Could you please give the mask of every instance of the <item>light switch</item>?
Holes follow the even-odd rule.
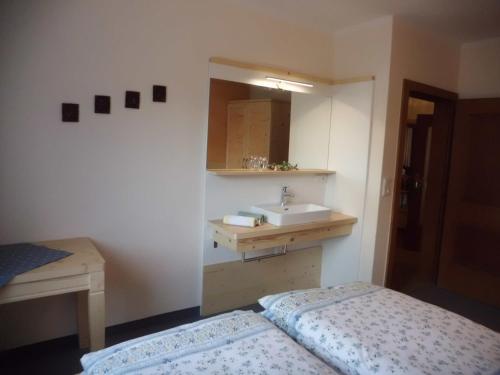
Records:
[[[391,178],[383,177],[382,182],[381,196],[384,197],[390,196],[392,193],[392,185],[393,181]]]

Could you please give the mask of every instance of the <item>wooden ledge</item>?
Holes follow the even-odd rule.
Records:
[[[347,235],[352,232],[352,226],[357,222],[357,218],[339,213],[332,213],[330,220],[319,221],[303,224],[299,224],[283,226],[275,226],[267,223],[258,227],[250,228],[223,224],[221,220],[213,220],[208,222],[214,231],[213,236],[213,240],[225,247],[238,252],[254,251],[304,242],[319,240]]]
[[[263,170],[245,169],[207,169],[208,173],[220,176],[278,176],[301,175],[327,175],[334,174],[336,171],[321,169],[302,169],[286,171]]]
[[[242,69],[258,71],[276,75],[290,79],[297,79],[301,81],[306,81],[329,85],[333,85],[371,81],[375,79],[375,76],[371,75],[339,79],[335,79],[298,72],[291,71],[287,69],[258,64],[239,61],[222,57],[211,57],[208,61],[212,63],[234,67]]]

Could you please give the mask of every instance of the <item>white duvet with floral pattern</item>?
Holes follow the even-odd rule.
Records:
[[[365,283],[354,283],[338,287],[289,292],[262,298],[259,302],[267,309],[263,314],[315,354],[340,371],[349,375],[396,374],[487,375],[500,374],[500,334],[451,312],[394,291]]]
[[[236,311],[125,342],[100,351],[84,355],[81,360],[85,374],[221,374],[337,374],[336,372],[302,347],[260,315],[252,312]]]

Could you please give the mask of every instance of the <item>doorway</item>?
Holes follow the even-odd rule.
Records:
[[[448,175],[452,133],[457,94],[413,81],[404,80],[402,101],[396,176],[393,206],[389,258],[386,283],[387,287],[406,293],[423,286],[436,285],[438,274],[438,269]]]

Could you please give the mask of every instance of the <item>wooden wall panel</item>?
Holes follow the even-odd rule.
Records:
[[[206,315],[234,309],[256,303],[258,298],[270,294],[296,289],[303,289],[320,287],[321,271],[322,247],[316,247],[308,249],[290,252],[286,255],[247,263],[236,261],[204,266],[203,286],[202,314]]]

